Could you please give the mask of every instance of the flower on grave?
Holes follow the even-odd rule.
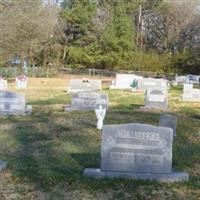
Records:
[[[27,81],[27,77],[26,76],[22,74],[23,75],[21,75],[15,78],[18,80],[21,81]]]
[[[138,84],[138,81],[135,79],[134,79],[130,86],[132,88],[136,88]]]
[[[1,75],[0,77],[0,81],[1,81],[5,80]]]

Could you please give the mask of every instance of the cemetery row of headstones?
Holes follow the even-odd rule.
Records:
[[[102,178],[110,177],[111,178],[126,178],[156,180],[163,182],[171,182],[188,180],[189,177],[187,173],[181,172],[176,172],[172,171],[172,153],[173,135],[176,136],[176,125],[177,121],[175,117],[167,115],[160,117],[159,126],[153,126],[146,124],[133,124],[107,125],[103,126],[103,122],[109,102],[108,97],[106,94],[98,92],[93,92],[101,89],[101,81],[94,80],[90,81],[86,80],[78,80],[74,81],[71,81],[69,91],[72,95],[71,104],[65,107],[66,111],[80,110],[85,111],[94,110],[98,121],[97,124],[97,128],[102,130],[101,163],[101,169],[85,169],[84,175],[89,177]],[[137,81],[131,83],[131,87],[139,88],[139,90],[146,90],[145,107],[150,108],[167,108],[167,81],[155,80],[147,80],[140,77]],[[8,92],[1,92],[0,113],[4,115],[17,114],[30,114],[31,110],[26,104],[24,96]],[[2,161],[0,164],[3,170],[6,166],[6,163]],[[120,86],[120,81],[116,85]]]
[[[200,82],[200,75],[188,75],[184,76],[177,76],[175,77],[175,81],[172,83],[175,85],[182,84],[186,84],[190,83],[195,84],[193,83],[199,84]]]
[[[15,81],[16,83],[16,88],[19,89],[23,89],[27,88],[27,86],[28,78],[24,75],[20,75],[22,76],[17,76]],[[0,90],[7,90],[8,86],[7,80],[6,80],[2,77],[0,77]]]

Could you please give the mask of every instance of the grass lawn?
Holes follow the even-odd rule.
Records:
[[[29,79],[29,88],[26,90],[19,90],[18,92],[25,93],[29,104],[33,105],[33,112],[31,116],[20,117],[16,116],[0,118],[0,159],[8,161],[8,168],[0,174],[0,200],[20,199],[25,200],[44,200],[48,199],[57,200],[75,200],[112,199],[120,200],[133,199],[140,200],[165,199],[196,200],[200,199],[200,103],[188,103],[180,101],[182,89],[178,87],[170,89],[169,96],[169,108],[168,113],[175,114],[178,118],[177,136],[174,140],[173,149],[173,167],[178,170],[187,172],[190,176],[189,182],[167,184],[150,181],[124,180],[95,180],[87,178],[83,176],[83,169],[90,167],[100,168],[100,156],[101,132],[96,129],[96,118],[94,112],[63,112],[61,106],[70,102],[70,96],[64,91],[67,80],[63,78],[58,79]],[[105,88],[104,91],[109,94],[110,106],[105,119],[105,124],[140,123],[148,123],[153,125],[157,125],[161,111],[144,110],[140,110],[139,107],[144,104],[144,94],[127,91],[121,91],[109,90]],[[16,91],[12,82],[10,90]]]

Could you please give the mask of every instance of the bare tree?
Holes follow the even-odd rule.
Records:
[[[58,18],[58,9],[54,3],[50,0],[46,1],[46,5],[40,0],[26,1],[28,0],[1,0],[0,8],[1,12],[0,23],[1,27],[0,48],[1,53],[0,58],[2,63],[3,62],[10,58],[17,56],[21,58],[22,62],[26,58],[28,58],[30,63],[33,63],[34,54],[36,54],[41,51],[45,52],[44,53],[44,65],[46,65],[47,59],[47,51],[48,43],[54,35],[54,29],[56,25]]]

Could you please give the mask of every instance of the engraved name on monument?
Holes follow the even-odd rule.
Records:
[[[147,125],[137,124],[129,124],[125,125],[104,126],[102,136],[102,156],[101,169],[104,170],[116,171],[135,172],[148,172],[167,173],[171,171],[172,155],[172,134],[165,134],[171,131],[170,129],[160,128],[155,127]]]

